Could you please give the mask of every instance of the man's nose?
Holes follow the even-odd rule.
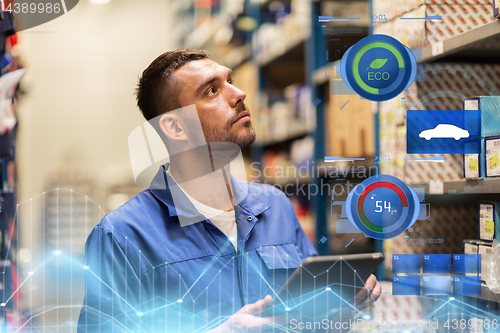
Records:
[[[234,85],[230,85],[231,89],[231,98],[230,102],[232,107],[236,107],[240,102],[243,103],[246,97],[246,93],[235,86]]]

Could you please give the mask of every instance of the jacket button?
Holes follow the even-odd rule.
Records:
[[[248,216],[247,219],[247,221],[250,221],[248,222],[252,221],[252,216]]]

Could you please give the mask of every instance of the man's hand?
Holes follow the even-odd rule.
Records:
[[[372,305],[380,296],[382,292],[382,288],[376,277],[372,274],[367,280],[363,288],[359,291],[355,297],[355,307],[360,311]]]
[[[356,314],[370,306],[379,298],[382,292],[382,287],[373,274],[366,281],[364,286],[356,295],[354,299],[354,305],[355,309],[350,306],[344,306],[334,320],[334,322],[341,322],[339,323],[349,322],[349,320],[354,320]],[[334,331],[329,329],[327,332],[338,332],[342,333],[350,331],[350,327],[346,329],[342,328]]]
[[[266,297],[252,304],[248,304],[246,305],[233,315],[219,327],[206,333],[243,333],[264,332],[273,328],[284,323],[278,321],[282,318],[262,317],[257,317],[256,315],[263,311],[272,301],[272,297],[268,294]]]

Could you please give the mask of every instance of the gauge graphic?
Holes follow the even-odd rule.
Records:
[[[350,192],[346,201],[346,211],[349,221],[362,232],[366,235],[375,239],[383,240],[393,238],[399,235],[414,224],[419,214],[420,204],[417,194],[411,188],[398,178],[388,175],[377,175],[369,178],[358,185]]]
[[[417,63],[414,55],[408,48],[392,37],[385,35],[371,35],[362,39],[348,49],[344,54],[342,58],[340,68],[342,77],[347,86],[353,90],[359,95],[364,98],[373,101],[384,101],[389,100],[397,96],[411,85],[416,76],[417,70]]]

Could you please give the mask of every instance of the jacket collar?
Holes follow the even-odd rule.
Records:
[[[161,166],[152,181],[148,190],[160,201],[167,206],[168,210],[170,216],[178,216],[180,215],[189,219],[196,219],[202,217],[200,221],[205,220],[188,199],[170,175],[166,172],[169,166],[169,162]],[[260,214],[271,207],[259,198],[259,191],[256,191],[254,184],[238,180],[231,175],[232,186],[235,203],[247,212],[255,216]],[[174,201],[173,196],[180,199]]]

